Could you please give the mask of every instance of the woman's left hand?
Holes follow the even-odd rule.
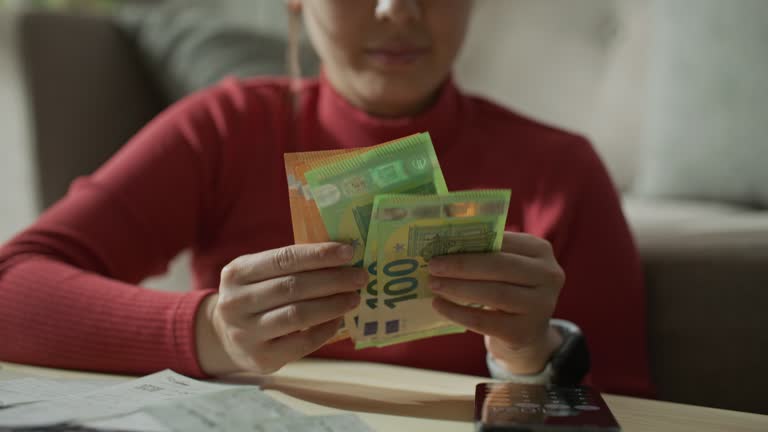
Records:
[[[431,287],[435,295],[433,306],[437,312],[460,325],[484,335],[486,347],[495,360],[511,372],[517,374],[534,374],[542,370],[553,352],[562,342],[559,332],[550,328],[549,323],[565,280],[564,270],[557,264],[550,242],[528,234],[505,232],[501,252],[484,254],[461,254],[435,257],[430,261]],[[481,304],[483,308],[464,305]]]

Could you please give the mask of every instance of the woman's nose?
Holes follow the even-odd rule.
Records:
[[[402,24],[407,23],[413,20],[418,20],[421,16],[421,9],[420,0],[378,0],[376,10],[376,18],[382,20],[389,20],[397,24]]]

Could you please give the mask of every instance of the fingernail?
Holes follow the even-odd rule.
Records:
[[[350,297],[350,301],[349,305],[353,308],[358,306],[359,305],[361,300],[361,296],[359,294],[355,293],[351,296]]]
[[[354,248],[350,245],[345,245],[347,244],[340,246],[337,251],[339,257],[345,260],[350,260],[353,258],[354,252]]]
[[[359,271],[357,275],[355,277],[355,282],[358,284],[362,285],[366,285],[367,284],[369,280],[369,276],[367,272],[365,271]]]
[[[431,290],[434,291],[440,291],[441,287],[441,284],[439,280],[437,279],[431,278],[429,284]]]
[[[446,269],[446,264],[442,261],[433,259],[429,265],[431,274],[439,274],[443,273]]]

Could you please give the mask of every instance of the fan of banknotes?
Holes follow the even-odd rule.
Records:
[[[284,154],[294,235],[297,244],[330,241],[349,243],[356,249],[352,265],[367,269],[370,280],[361,294],[362,300],[359,307],[345,315],[344,322],[334,340],[351,337],[358,349],[383,346],[440,335],[466,331],[435,312],[431,305],[433,296],[428,287],[429,276],[428,262],[434,256],[458,253],[492,252],[500,250],[510,197],[510,190],[478,190],[449,192],[428,133],[421,133],[372,147],[365,148]]]

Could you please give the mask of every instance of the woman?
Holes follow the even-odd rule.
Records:
[[[471,0],[326,0],[288,3],[293,14],[302,14],[312,41],[323,62],[322,77],[294,86],[282,79],[230,80],[179,102],[153,121],[97,172],[73,183],[70,193],[0,251],[0,359],[58,367],[137,373],[169,368],[194,376],[219,375],[241,370],[269,373],[306,355],[376,361],[476,374],[495,373],[512,379],[540,378],[563,343],[563,334],[549,323],[553,315],[579,323],[589,339],[593,365],[592,382],[603,390],[640,394],[649,392],[645,332],[645,302],[637,256],[606,170],[586,140],[512,113],[479,98],[464,95],[454,86],[449,73],[463,40],[472,6]],[[369,146],[420,131],[430,131],[450,189],[512,188],[513,196],[502,253],[453,256],[432,259],[430,268],[437,312],[474,331],[383,348],[355,351],[349,341],[326,345],[344,314],[360,301],[356,291],[368,281],[364,270],[344,267],[352,256],[348,246],[334,243],[292,246],[290,220],[282,160],[285,152]],[[155,292],[136,286],[143,278],[163,272],[169,261],[184,247],[194,250],[195,289],[188,293]],[[467,303],[485,304],[485,309],[462,307]],[[286,94],[298,94],[298,106]]]

